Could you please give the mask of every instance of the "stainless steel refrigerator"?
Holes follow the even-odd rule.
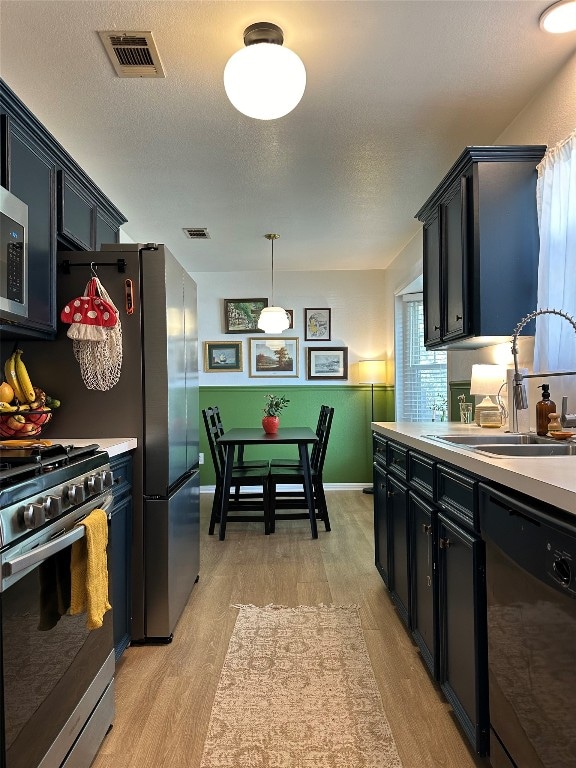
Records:
[[[139,445],[134,455],[133,488],[132,607],[132,641],[168,642],[199,574],[199,424],[197,294],[195,282],[164,245],[117,244],[104,246],[100,252],[59,252],[57,277],[58,315],[67,302],[81,295],[94,270],[120,312],[123,342],[123,358],[120,381],[107,392],[86,389],[67,332],[69,326],[59,322],[57,341],[25,343],[27,364],[42,388],[62,401],[43,437],[90,438],[136,437]]]

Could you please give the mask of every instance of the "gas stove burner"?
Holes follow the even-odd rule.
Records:
[[[94,454],[100,447],[96,444],[91,444],[84,446],[80,446],[57,444],[48,446],[40,444],[36,444],[28,447],[4,447],[0,446],[0,463],[14,466],[14,464],[40,462],[45,459],[61,459]]]
[[[35,475],[53,471],[87,457],[94,455],[100,449],[96,443],[82,446],[56,444],[51,446],[37,445],[21,448],[9,447],[0,449],[0,488],[5,488]]]

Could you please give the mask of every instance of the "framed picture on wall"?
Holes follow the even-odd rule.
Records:
[[[225,333],[230,333],[263,332],[257,326],[259,315],[263,308],[268,306],[268,298],[249,298],[247,299],[224,299],[224,321]]]
[[[294,327],[294,314],[292,309],[286,309],[285,311],[287,315],[289,322],[288,330],[293,329]]]
[[[304,313],[304,339],[307,341],[329,341],[331,338],[331,308],[305,308]]]
[[[212,341],[204,341],[204,372],[241,372],[243,369],[242,354],[242,342]]]
[[[348,378],[348,347],[307,347],[307,379],[339,379],[344,380]]]
[[[255,338],[249,338],[250,351],[249,356],[249,377],[298,377],[298,337],[267,337],[263,339]]]

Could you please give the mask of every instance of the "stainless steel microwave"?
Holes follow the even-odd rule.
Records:
[[[0,185],[0,312],[3,319],[12,315],[27,318],[28,312],[28,206]]]

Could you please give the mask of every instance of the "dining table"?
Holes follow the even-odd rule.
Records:
[[[312,538],[318,538],[315,507],[312,483],[309,446],[317,442],[318,438],[315,431],[309,427],[280,427],[277,432],[271,434],[267,433],[261,428],[232,428],[219,437],[216,441],[224,448],[224,461],[223,484],[221,498],[220,521],[220,539],[224,538],[233,468],[237,449],[252,445],[297,445],[302,470],[304,494],[308,509],[312,534]]]

